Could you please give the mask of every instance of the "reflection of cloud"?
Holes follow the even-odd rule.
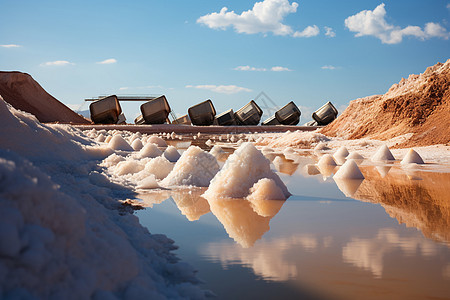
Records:
[[[381,278],[383,274],[383,269],[384,265],[383,260],[384,256],[394,251],[399,250],[403,251],[405,255],[411,256],[417,253],[417,251],[424,256],[434,256],[437,252],[437,248],[435,243],[425,239],[414,237],[401,237],[394,229],[386,228],[384,229],[380,229],[377,235],[373,238],[352,238],[343,248],[343,258],[345,262],[350,263],[358,267],[372,272],[375,277]]]
[[[220,261],[224,268],[230,265],[237,264],[241,264],[253,269],[254,274],[262,277],[267,280],[278,281],[285,281],[296,277],[298,273],[296,262],[289,259],[287,252],[294,250],[299,247],[310,252],[317,250],[321,245],[325,248],[330,246],[332,240],[331,236],[322,238],[318,238],[310,234],[305,234],[284,238],[280,238],[269,240],[263,240],[259,242],[253,247],[248,249],[240,247],[236,245],[224,242],[220,243],[209,243],[203,251],[206,256],[213,260]]]

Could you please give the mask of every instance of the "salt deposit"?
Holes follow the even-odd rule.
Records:
[[[143,147],[143,145],[140,139],[139,138],[135,138],[132,143],[131,146],[135,151],[138,151],[142,149]]]
[[[219,170],[219,166],[214,156],[196,146],[191,146],[183,153],[168,176],[160,183],[164,186],[174,186],[189,185],[203,187],[208,186],[211,180]]]
[[[270,162],[252,143],[244,143],[232,154],[228,158],[223,167],[212,180],[204,196],[208,200],[216,198],[244,198],[249,195],[250,189],[256,182],[263,178],[268,178],[273,180],[282,191],[285,198],[291,196],[286,187],[277,174],[270,169]]]
[[[321,142],[318,143],[314,148],[315,151],[321,151],[330,150],[330,149],[327,145],[327,144],[321,141]]]
[[[422,158],[415,150],[411,149],[410,149],[401,162],[401,164],[412,164],[410,163],[417,164],[424,164],[424,162]]]
[[[142,165],[138,162],[133,160],[129,161],[122,161],[118,163],[116,167],[114,172],[115,174],[120,176],[121,175],[138,173],[144,169],[144,165]]]
[[[395,160],[395,159],[388,147],[384,144],[380,147],[379,147],[375,154],[371,157],[372,161],[377,162],[382,162],[391,161]]]
[[[171,162],[177,162],[178,160],[181,156],[178,151],[174,146],[168,146],[166,150],[165,150],[163,154],[165,158]]]
[[[281,189],[277,185],[274,180],[267,178],[263,178],[256,182],[250,189],[250,193],[247,197],[248,201],[269,200],[285,200],[285,197]]]
[[[1,176],[0,205],[0,299],[114,299],[205,298],[205,292],[200,290],[194,269],[185,263],[179,262],[171,251],[175,248],[172,241],[163,235],[153,235],[140,225],[137,217],[124,211],[120,215],[118,209],[120,205],[118,199],[129,191],[123,187],[115,186],[117,190],[104,188],[110,184],[105,176],[99,173],[98,161],[111,154],[111,149],[80,137],[81,133],[68,126],[39,124],[33,116],[17,111],[0,100],[0,172]],[[117,160],[117,156],[110,156],[110,163]]]
[[[157,145],[152,143],[148,143],[140,150],[139,155],[142,158],[146,157],[150,158],[154,158],[162,155],[164,153],[159,149],[158,149]]]
[[[156,136],[152,136],[147,139],[147,143],[151,143],[155,144],[159,147],[163,148],[167,147],[167,143],[160,137]]]
[[[138,189],[152,189],[159,188],[159,186],[156,180],[155,175],[152,175],[148,176],[139,182],[137,186]]]
[[[324,154],[319,160],[317,164],[318,169],[322,175],[323,175],[324,179],[332,175],[337,165],[333,157],[329,154]]]
[[[225,161],[226,159],[226,154],[225,152],[220,146],[216,145],[210,150],[210,154],[214,156],[218,161]]]
[[[133,149],[124,138],[120,135],[116,135],[112,137],[108,144],[109,147],[114,150],[131,151],[133,151]]]
[[[336,158],[345,158],[349,155],[349,151],[348,150],[345,146],[341,146],[334,154],[333,157]]]
[[[346,158],[347,160],[352,159],[358,164],[362,163],[364,161],[364,157],[360,154],[358,152],[354,151],[355,152],[351,152]]]
[[[174,166],[174,164],[169,161],[165,158],[165,157],[162,156],[151,159],[145,166],[145,170],[150,173],[154,175],[157,179],[161,180],[165,178],[172,170]]]
[[[350,159],[345,162],[339,169],[336,173],[333,178],[340,179],[364,179],[364,177],[355,161]]]

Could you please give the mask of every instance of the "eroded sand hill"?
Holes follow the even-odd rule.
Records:
[[[450,58],[445,64],[439,63],[431,67],[427,68],[425,72],[419,75],[411,75],[406,79],[402,79],[398,84],[394,84],[386,94],[366,97],[351,101],[347,109],[332,123],[320,131],[327,136],[335,136],[350,139],[368,138],[382,140],[386,140],[399,136],[409,134],[411,137],[397,147],[424,146],[438,144],[450,144]]]
[[[41,123],[52,122],[79,124],[89,124],[90,121],[76,113],[45,91],[29,74],[18,72],[10,72],[0,71],[0,94],[6,102],[10,103],[15,108],[33,114]]]

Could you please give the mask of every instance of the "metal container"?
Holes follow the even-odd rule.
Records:
[[[141,105],[140,110],[141,108],[142,116],[144,119],[146,124],[164,124],[167,120],[169,114],[171,109],[164,94]]]
[[[301,113],[299,109],[295,104],[293,101],[292,101],[280,109],[275,113],[275,116],[279,123],[283,124],[284,125],[296,125],[299,123],[300,119]]]
[[[231,109],[229,110],[224,112],[216,116],[214,120],[214,125],[226,126],[235,125],[236,125],[233,109]]]
[[[261,123],[261,125],[282,125],[275,116],[276,115],[274,115],[270,117]]]
[[[118,119],[117,124],[124,125],[122,124],[126,124],[126,118],[123,112],[118,116]]]
[[[188,109],[188,113],[190,118],[193,125],[204,126],[212,125],[214,121],[214,118],[216,114],[216,112],[212,102],[209,98],[208,100],[205,101],[193,106]]]
[[[134,122],[136,125],[140,125],[145,124],[145,121],[143,117],[141,116],[143,115],[139,115],[134,121]]]
[[[246,105],[237,111],[234,115],[238,125],[258,125],[262,116],[263,112],[256,103],[252,100]]]
[[[187,125],[191,125],[191,121],[188,115],[183,115],[185,116],[182,116],[176,119],[172,122],[172,124]]]
[[[111,95],[100,99],[90,104],[90,111],[91,119],[94,123],[99,124],[117,124],[119,116],[122,112],[117,96]]]
[[[335,119],[336,119],[338,112],[331,102],[328,102],[325,104],[317,110],[312,114],[312,118],[320,125],[326,125],[330,123]]]
[[[320,125],[314,120],[312,120],[304,124],[304,126],[316,126]]]

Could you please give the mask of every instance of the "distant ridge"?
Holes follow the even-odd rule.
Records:
[[[0,71],[0,94],[7,103],[11,104],[14,108],[33,114],[41,123],[57,123],[80,124],[90,124],[91,122],[82,116],[76,113],[45,91],[29,74],[16,71]]]

